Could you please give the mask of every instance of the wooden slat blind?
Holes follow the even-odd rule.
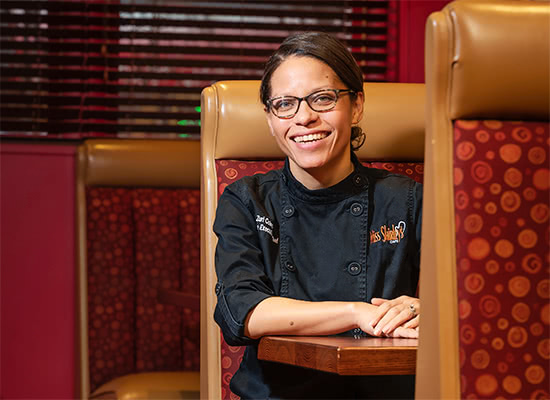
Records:
[[[382,0],[315,1],[269,0],[245,1],[93,0],[82,1],[58,0],[19,1],[1,0],[0,5],[0,134],[4,136],[79,138],[94,136],[140,137],[198,137],[200,130],[200,92],[206,86],[218,80],[233,79],[260,79],[265,60],[286,36],[295,31],[320,30],[332,33],[347,42],[369,81],[388,81],[395,76],[395,57],[388,57],[388,49],[395,48],[395,39],[389,26],[395,6],[392,1]]]

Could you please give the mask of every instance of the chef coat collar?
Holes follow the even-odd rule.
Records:
[[[367,169],[363,167],[357,158],[353,150],[351,153],[351,160],[354,166],[354,171],[341,181],[334,185],[327,188],[312,190],[308,189],[293,176],[290,170],[289,159],[286,158],[284,167],[282,173],[282,178],[286,185],[291,195],[302,200],[312,202],[335,202],[349,197],[365,189],[368,185]]]

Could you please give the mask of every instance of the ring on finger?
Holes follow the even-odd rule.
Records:
[[[417,311],[415,305],[411,303],[410,305],[409,303],[409,310],[412,316],[415,317],[417,315]]]

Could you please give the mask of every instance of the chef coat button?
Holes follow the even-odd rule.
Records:
[[[221,285],[220,283],[216,283],[215,287],[215,291],[216,295],[219,295],[221,292]]]
[[[359,174],[356,174],[353,179],[354,184],[357,186],[363,186],[365,182],[365,180],[363,176]]]
[[[296,269],[296,267],[289,261],[286,262],[286,267],[290,272],[294,272]]]
[[[348,273],[351,275],[357,275],[361,272],[361,268],[362,269],[360,264],[356,262],[353,262],[348,265]]]
[[[285,217],[291,217],[293,215],[295,211],[294,207],[289,205],[290,206],[286,206],[283,210],[283,213]]]
[[[354,216],[358,216],[362,214],[363,210],[363,205],[359,203],[353,203],[350,208],[351,214]]]

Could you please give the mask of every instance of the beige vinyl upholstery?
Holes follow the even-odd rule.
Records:
[[[259,100],[259,81],[228,81],[217,83],[203,90],[201,102],[201,144],[202,148],[201,217],[201,399],[221,399],[221,382],[220,331],[213,319],[216,297],[214,291],[216,280],[214,261],[216,238],[212,231],[218,196],[218,183],[215,168],[215,159],[272,160],[284,158],[269,131],[263,107]],[[422,161],[424,153],[424,84],[365,83],[365,113],[360,125],[366,133],[366,142],[358,153],[359,159],[373,161],[379,160],[398,161]]]
[[[173,187],[198,188],[200,184],[200,145],[198,141],[167,140],[91,139],[80,145],[78,151],[76,191],[77,285],[76,290],[78,302],[77,309],[77,367],[76,398],[86,399],[90,397],[90,383],[88,359],[88,302],[87,287],[86,186],[144,187]],[[95,398],[133,399],[134,394],[140,398],[158,398],[158,393],[162,393],[165,398],[180,390],[198,391],[199,377],[197,372],[157,373],[153,372],[122,377],[114,380],[97,390],[103,394]],[[148,392],[151,396],[145,397]]]
[[[422,234],[422,264],[420,282],[420,293],[422,300],[422,321],[417,362],[417,399],[448,399],[460,397],[460,380],[458,346],[458,323],[453,175],[453,119],[548,120],[550,109],[549,95],[550,83],[550,3],[516,0],[464,0],[450,3],[440,12],[433,13],[428,19],[426,27],[426,145],[423,225]]]

